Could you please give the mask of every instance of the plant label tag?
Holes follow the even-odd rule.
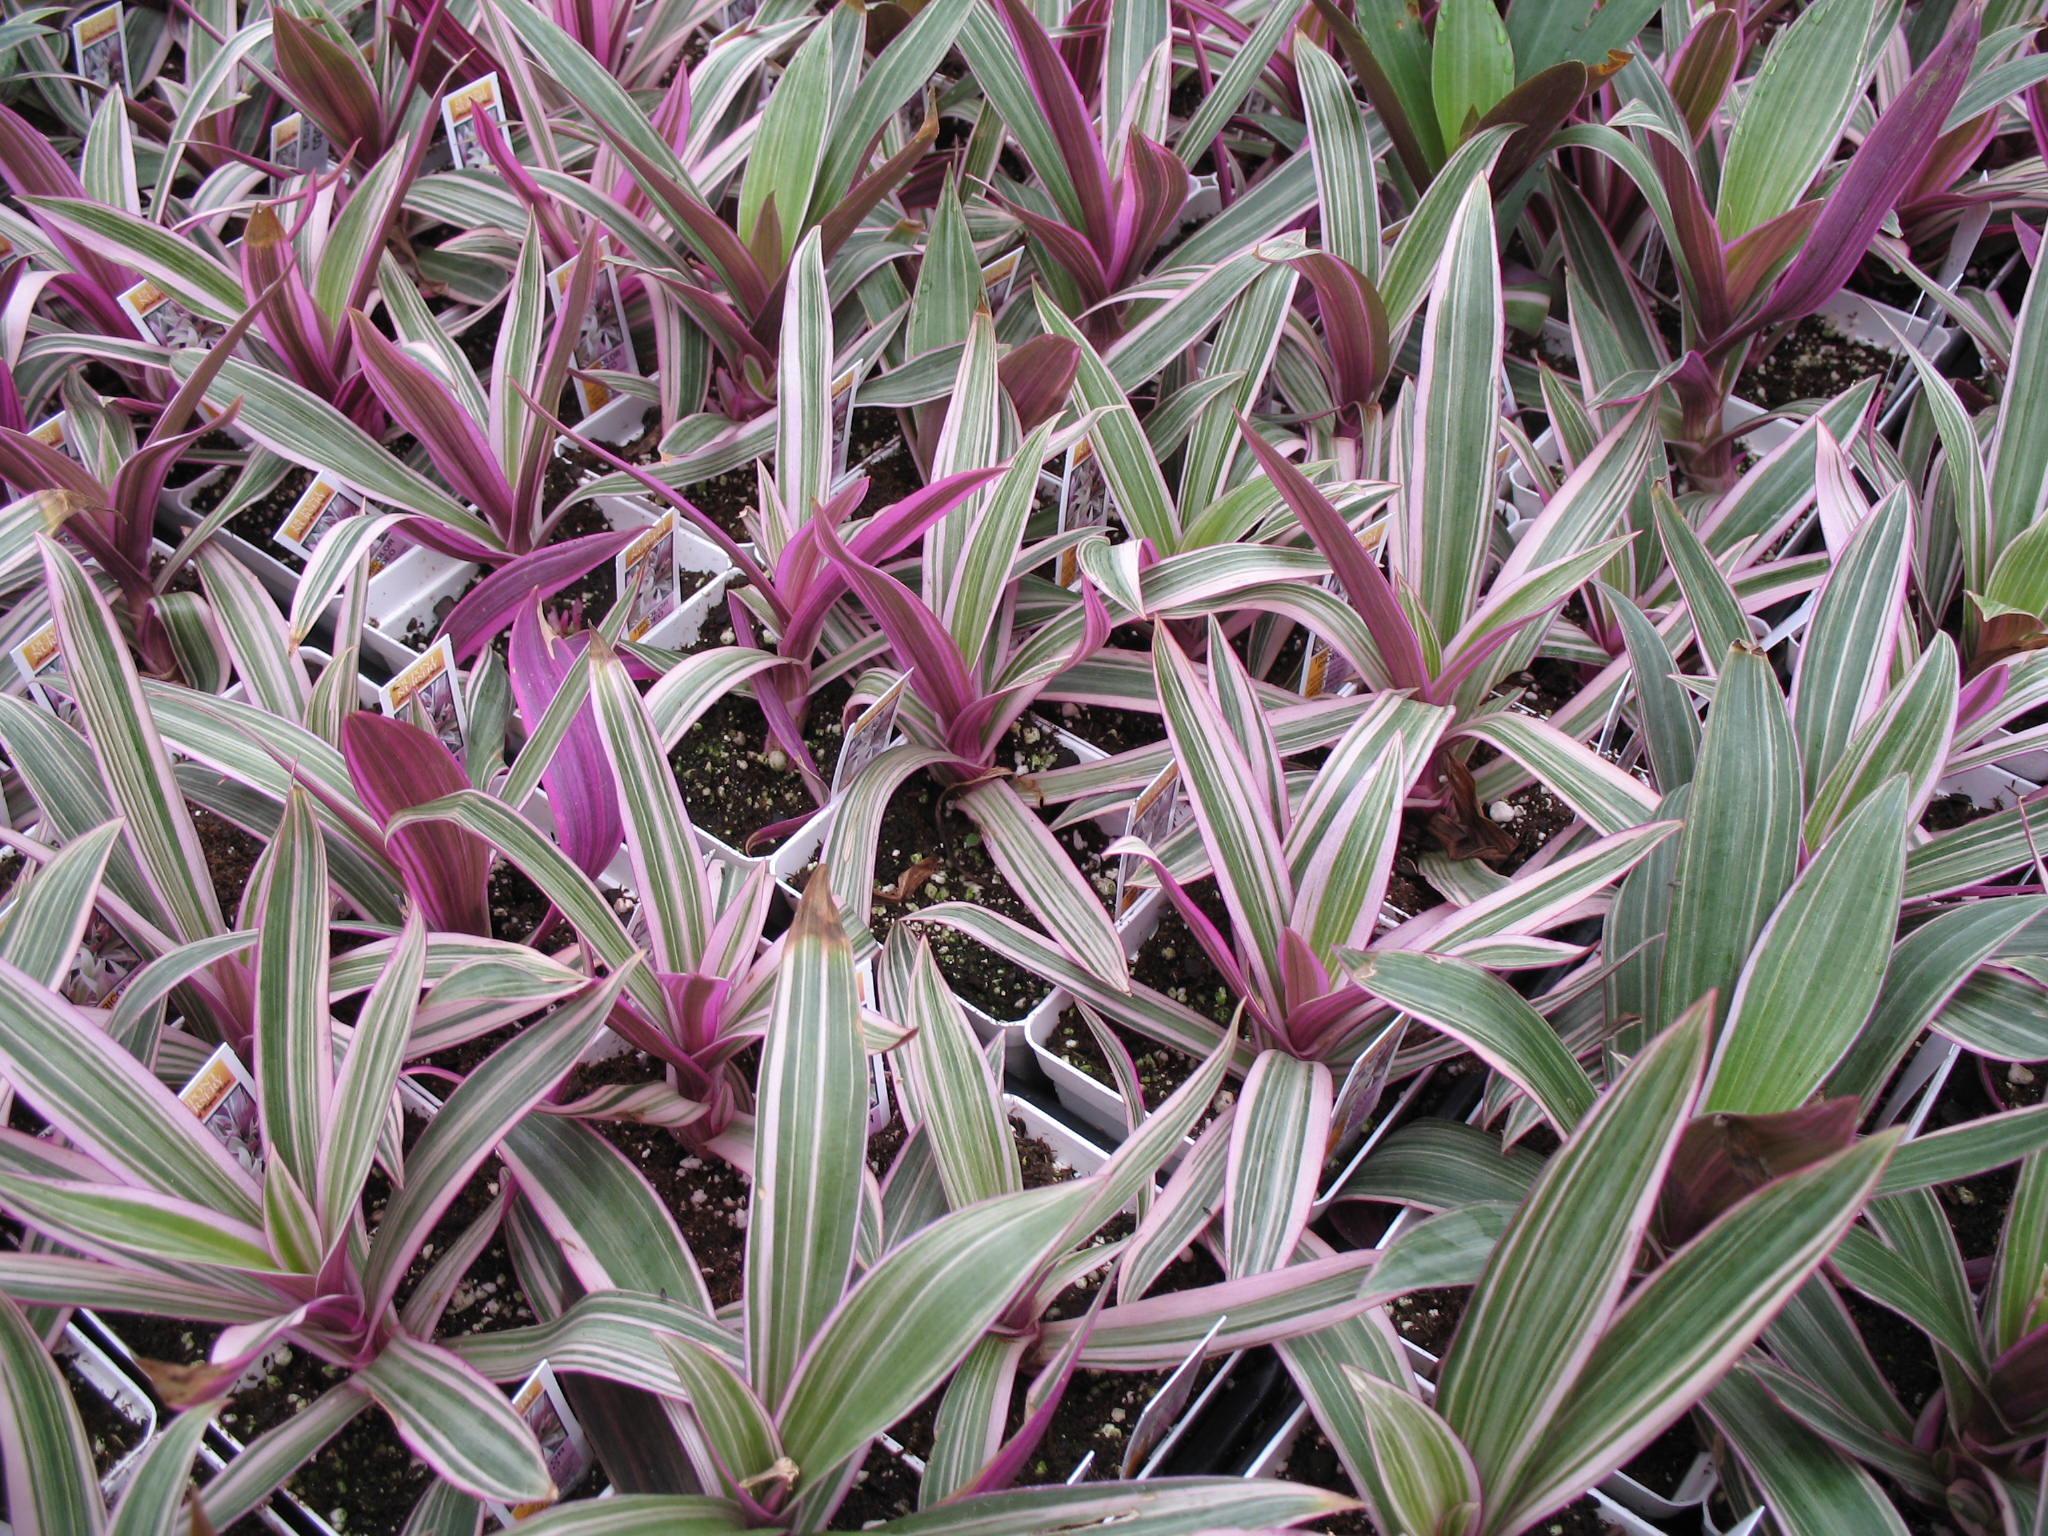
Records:
[[[1146,786],[1132,803],[1128,815],[1126,834],[1157,851],[1167,835],[1180,820],[1183,806],[1179,788],[1177,764],[1169,762]],[[1131,884],[1138,863],[1136,855],[1124,854],[1119,859],[1115,914],[1120,919],[1142,894]]]
[[[331,162],[331,147],[324,131],[301,112],[294,112],[272,125],[269,136],[269,157],[274,163],[289,167],[298,174],[313,174],[326,170]]]
[[[573,365],[578,372],[601,370],[633,374],[638,372],[630,335],[625,321],[615,271],[608,265],[600,267],[572,354]],[[579,377],[574,382],[586,416],[614,399],[617,392],[597,380]],[[547,284],[558,306],[567,297],[574,265],[572,260],[547,273]]]
[[[497,74],[492,72],[453,90],[442,100],[442,117],[454,168],[491,170],[491,162],[480,140],[473,118],[478,111],[485,112],[502,132],[506,123],[506,114]]]
[[[676,535],[676,512],[672,507],[615,557],[615,588],[629,604],[624,637],[637,642],[654,632],[679,610],[678,541]]]
[[[9,655],[30,696],[40,705],[54,714],[59,713],[56,701],[43,685],[43,680],[57,670],[61,661],[61,647],[53,620],[11,649]]]
[[[1057,529],[1062,533],[1109,526],[1114,498],[1091,442],[1085,439],[1069,451],[1063,476]],[[1062,587],[1072,588],[1077,585],[1080,573],[1077,551],[1069,549],[1058,556],[1057,579]]]
[[[126,93],[132,78],[126,44],[124,6],[116,1],[79,19],[71,27],[76,72],[92,85]]]
[[[864,365],[856,363],[844,368],[832,381],[830,399],[830,414],[832,433],[828,483],[835,488],[846,478],[851,436],[851,419],[858,383],[865,371]]]
[[[225,1044],[218,1046],[178,1094],[180,1099],[246,1171],[260,1176],[263,1162],[260,1119],[253,1078],[232,1048]]]
[[[1121,1468],[1121,1476],[1128,1479],[1137,1477],[1151,1451],[1160,1443],[1189,1400],[1197,1381],[1201,1367],[1212,1341],[1227,1319],[1219,1316],[1202,1339],[1158,1388],[1151,1400],[1141,1412],[1129,1435]]]
[[[311,559],[324,535],[343,520],[364,514],[367,504],[360,495],[321,475],[312,480],[274,532],[274,541],[305,559]],[[376,576],[398,553],[390,534],[371,547],[368,575]]]
[[[512,1407],[533,1432],[558,1495],[572,1491],[590,1469],[592,1458],[588,1440],[559,1385],[549,1363],[543,1360],[517,1389],[512,1398]],[[506,1526],[551,1506],[553,1499],[506,1506],[492,1503],[485,1506]]]
[[[847,784],[891,744],[898,710],[911,673],[906,672],[854,721],[846,731],[830,788],[830,797],[836,799]]]
[[[72,440],[69,432],[67,412],[59,411],[31,429],[28,435],[34,440],[63,454],[77,463],[83,464],[82,453]]]
[[[378,691],[381,712],[427,729],[459,760],[465,756],[467,740],[466,702],[459,687],[450,638],[443,636]]]
[[[223,328],[194,315],[191,310],[149,280],[145,280],[119,294],[119,302],[144,336],[173,351],[195,349],[206,346],[223,334]]]
[[[1024,251],[1021,247],[996,258],[982,268],[981,275],[987,307],[991,315],[999,314],[1014,290]]]

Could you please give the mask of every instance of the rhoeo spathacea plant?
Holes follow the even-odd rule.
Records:
[[[1942,40],[1883,109],[1831,186],[1809,196],[1866,90],[1875,56],[1865,45],[1875,11],[1861,0],[1838,0],[1808,9],[1772,40],[1722,142],[1718,133],[1743,49],[1743,29],[1734,10],[1718,9],[1703,18],[1661,74],[1639,59],[1615,78],[1628,103],[1629,134],[1601,124],[1567,131],[1563,139],[1609,156],[1643,201],[1604,221],[1579,188],[1553,172],[1552,189],[1572,264],[1573,322],[1599,342],[1598,383],[1605,389],[1628,375],[1670,378],[1680,410],[1673,439],[1691,447],[1696,472],[1720,484],[1730,478],[1733,451],[1721,417],[1737,377],[1756,354],[1840,290],[1929,156],[1971,76],[1979,30],[1977,8],[1964,8]],[[1630,241],[1622,220],[1654,222],[1674,262],[1683,334],[1677,356],[1670,356],[1618,254]],[[1718,184],[1707,168],[1718,150]]]
[[[1406,1384],[1352,1369],[1357,1417],[1324,1414],[1347,1459],[1365,1476],[1384,1528],[1477,1536],[1509,1536],[1528,1529],[1634,1454],[1714,1385],[1830,1253],[1875,1189],[1901,1133],[1885,1132],[1768,1182],[1637,1279],[1649,1215],[1686,1123],[1703,1106],[1711,1001],[1687,1013],[1643,1050],[1546,1163],[1495,1246],[1441,1367],[1434,1402],[1426,1403]]]
[[[253,1065],[261,1171],[252,1171],[119,1041],[16,966],[0,961],[0,1051],[17,1094],[63,1136],[59,1143],[6,1131],[0,1198],[17,1218],[69,1251],[10,1256],[0,1288],[21,1301],[96,1306],[226,1324],[207,1361],[163,1368],[159,1388],[179,1404],[218,1400],[265,1350],[288,1341],[352,1373],[280,1430],[276,1457],[252,1461],[249,1478],[282,1477],[339,1425],[376,1402],[418,1454],[458,1488],[517,1501],[550,1496],[548,1472],[532,1433],[498,1389],[431,1340],[465,1258],[395,1306],[395,1292],[434,1225],[513,1123],[554,1086],[600,1029],[628,975],[593,983],[469,1073],[404,1158],[404,1185],[367,1231],[362,1192],[380,1147],[426,972],[427,935],[417,916],[408,921],[344,1040],[330,1009],[330,891],[325,847],[304,795],[295,792],[251,883],[255,927]],[[242,1491],[253,1503],[269,1483]]]

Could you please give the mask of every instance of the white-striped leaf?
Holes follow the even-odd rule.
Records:
[[[460,1488],[483,1497],[512,1501],[550,1499],[555,1491],[533,1431],[498,1388],[447,1351],[395,1332],[375,1359],[354,1377],[384,1408],[402,1439],[438,1474]]]
[[[1480,1491],[1477,1473],[1456,1435],[1442,1419],[1412,1393],[1353,1366],[1344,1372],[1359,1401],[1380,1484],[1380,1518],[1402,1531],[1454,1534],[1467,1530],[1478,1512]]]
[[[36,1334],[13,1301],[0,1296],[0,1390],[4,1390],[5,1407],[0,1409],[0,1465],[4,1465],[11,1524],[26,1536],[98,1536],[106,1523],[89,1439],[69,1388]]]
[[[1328,1067],[1269,1050],[1260,1053],[1244,1083],[1233,1114],[1226,1173],[1228,1190],[1224,1213],[1224,1247],[1229,1273],[1236,1278],[1278,1268],[1292,1256],[1309,1216],[1321,1170],[1335,1091]]]
[[[957,1002],[931,958],[928,944],[918,939],[896,1015],[912,1033],[898,1060],[905,1066],[904,1083],[926,1133],[951,1207],[956,1209],[1021,1189],[1021,1176],[1000,1105],[999,1088]]]

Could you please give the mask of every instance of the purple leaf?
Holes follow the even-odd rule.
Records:
[[[385,827],[400,812],[469,787],[468,777],[437,736],[403,721],[358,710],[344,720],[341,745],[351,781],[371,814]],[[423,822],[386,835],[386,847],[430,929],[490,936],[488,889],[490,848],[482,839],[447,822]]]
[[[1810,237],[1776,285],[1762,324],[1779,324],[1809,315],[1848,281],[1888,213],[1912,183],[1968,79],[1974,60],[1980,21],[1974,8],[1964,8],[1962,16],[1876,121],[1827,199]]]
[[[380,333],[361,311],[351,310],[349,317],[363,371],[380,400],[402,429],[414,435],[455,492],[470,502],[509,544],[516,516],[513,492],[481,428],[460,405],[449,386]]]
[[[54,149],[47,135],[33,128],[12,110],[0,104],[0,176],[17,196],[83,198],[84,190],[67,161]],[[134,330],[116,296],[134,280],[128,268],[69,236],[46,226],[45,231],[79,277],[65,286],[66,293],[80,301],[102,333],[128,337]]]
[[[324,129],[338,153],[347,154],[353,145],[364,163],[379,157],[385,148],[382,112],[375,85],[357,50],[337,43],[312,24],[286,9],[273,18],[273,44],[277,67],[289,87],[291,99]]]
[[[1079,345],[1068,338],[1041,334],[1011,349],[998,363],[998,380],[1017,412],[1021,431],[1028,433],[1063,407],[1078,370]]]
[[[1849,1095],[1770,1115],[1717,1114],[1694,1119],[1682,1132],[1660,1196],[1658,1223],[1659,1235],[1669,1248],[1683,1244],[1766,1182],[1828,1157],[1854,1143],[1862,1106],[1859,1097]]]
[[[611,770],[590,702],[586,697],[541,778],[556,826],[556,841],[566,857],[587,875],[594,876],[610,863],[623,843],[623,824]],[[521,716],[531,730],[552,703],[570,669],[588,646],[588,633],[567,639],[557,636],[541,615],[538,594],[521,605],[514,619],[508,657],[510,681]]]
[[[1671,70],[1669,86],[1674,101],[1685,118],[1694,143],[1698,144],[1711,124],[1735,76],[1742,53],[1741,22],[1736,11],[1718,7],[1694,23]]]
[[[1316,293],[1322,321],[1321,331],[1328,343],[1335,372],[1333,391],[1340,403],[1359,413],[1378,402],[1392,364],[1388,320],[1382,300],[1372,282],[1344,259],[1320,251],[1294,259],[1292,264],[1309,279]]]
[[[299,270],[291,242],[273,209],[261,205],[250,217],[242,244],[241,259],[245,291],[251,295],[271,291],[260,309],[263,332],[288,365],[292,375],[311,392],[331,402],[340,387],[335,363],[337,345]]]
[[[1024,71],[1059,149],[1085,231],[1097,252],[1112,250],[1113,198],[1110,174],[1079,88],[1033,10],[1022,0],[998,0],[1003,19],[1011,35]]]
[[[1240,417],[1240,431],[1274,485],[1332,567],[1350,603],[1360,612],[1396,687],[1426,688],[1430,681],[1421,646],[1390,582],[1339,512],[1305,476]]]
[[[637,537],[639,530],[625,529],[588,535],[545,547],[511,561],[490,574],[460,600],[442,624],[440,633],[452,639],[457,663],[465,662],[489,644],[530,598],[546,599],[613,557]]]
[[[1086,235],[1056,220],[998,196],[996,201],[1025,227],[1060,268],[1072,277],[1090,308],[1112,296],[1113,284],[1097,248]]]
[[[1114,285],[1120,286],[1136,273],[1159,243],[1173,230],[1190,192],[1191,176],[1177,155],[1135,130],[1129,138],[1125,173],[1116,186],[1115,237],[1104,261]]]
[[[944,623],[910,590],[887,573],[852,554],[829,527],[814,522],[824,552],[843,570],[850,586],[889,639],[899,661],[915,671],[911,687],[933,710],[943,727],[966,715],[980,698],[958,647]]]

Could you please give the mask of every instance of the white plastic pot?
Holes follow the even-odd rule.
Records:
[[[103,1492],[111,1496],[122,1490],[157,1430],[159,1421],[156,1405],[131,1369],[122,1363],[76,1322],[67,1325],[57,1352],[71,1361],[79,1376],[125,1420],[139,1431],[138,1443],[109,1468],[100,1480]]]

